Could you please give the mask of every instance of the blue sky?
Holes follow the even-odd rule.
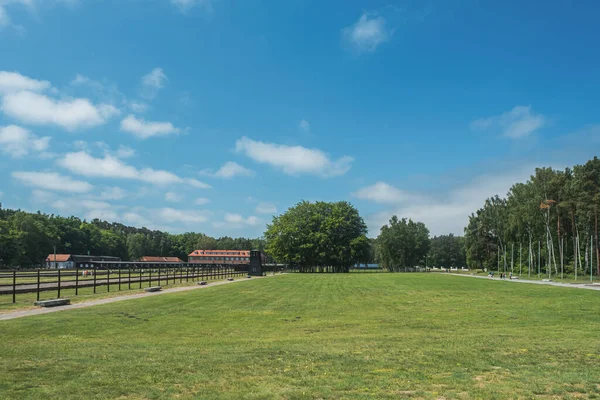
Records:
[[[593,1],[371,1],[95,0],[0,0],[0,202],[6,207],[115,221],[175,232],[196,231],[218,236],[260,236],[271,218],[301,200],[349,200],[361,211],[373,237],[392,214],[424,221],[433,234],[461,233],[468,217],[489,195],[504,195],[514,182],[526,180],[536,166],[562,167],[584,162],[600,152],[600,54],[598,50],[600,3]]]

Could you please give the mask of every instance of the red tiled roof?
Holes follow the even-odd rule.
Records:
[[[227,256],[225,255],[240,256],[249,256],[251,251],[241,250],[195,250],[187,256],[189,257],[198,257],[215,255],[219,256],[220,255]]]
[[[55,262],[53,261],[60,262],[64,262],[69,261],[70,257],[71,259],[71,254],[57,254],[55,255],[50,253],[46,259],[47,262]],[[56,255],[56,259],[55,257]]]
[[[179,263],[183,261],[177,257],[171,257],[151,256],[144,256],[142,257],[141,257],[140,261],[147,262],[175,262]]]

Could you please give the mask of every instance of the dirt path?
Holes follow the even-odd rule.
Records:
[[[485,279],[497,281],[522,283],[535,284],[563,287],[582,289],[595,290],[600,290],[600,285],[596,284],[590,284],[578,283],[574,284],[555,282],[546,282],[538,280],[530,280],[516,279],[510,280],[508,279],[502,280],[499,278],[490,278],[486,276],[482,276],[461,274],[455,274],[451,273],[446,275]]]
[[[68,310],[84,308],[103,304],[107,304],[115,302],[146,297],[186,291],[211,287],[232,283],[250,281],[256,279],[262,279],[273,276],[269,275],[264,277],[254,277],[251,279],[243,278],[239,278],[233,281],[220,281],[201,286],[202,285],[193,285],[163,290],[159,292],[147,292],[102,299],[93,300],[70,305],[47,308],[31,309],[0,314],[0,321],[24,317],[44,314]]]

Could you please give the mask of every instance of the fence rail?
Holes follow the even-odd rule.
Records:
[[[162,286],[186,282],[223,279],[248,275],[248,265],[242,264],[224,264],[220,265],[191,263],[164,263],[88,262],[71,269],[49,269],[0,271],[0,297],[7,296],[12,296],[12,303],[16,303],[17,295],[35,293],[38,302],[43,294],[56,294],[55,298],[59,298],[67,291],[73,295],[78,296],[82,290],[89,294],[90,287],[95,295],[100,289],[106,292],[137,289],[153,286]]]

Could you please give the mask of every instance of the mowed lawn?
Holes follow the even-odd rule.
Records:
[[[600,292],[430,274],[293,274],[123,302],[0,322],[0,399],[399,399],[403,398],[488,399],[521,398],[541,399],[600,398]]]

